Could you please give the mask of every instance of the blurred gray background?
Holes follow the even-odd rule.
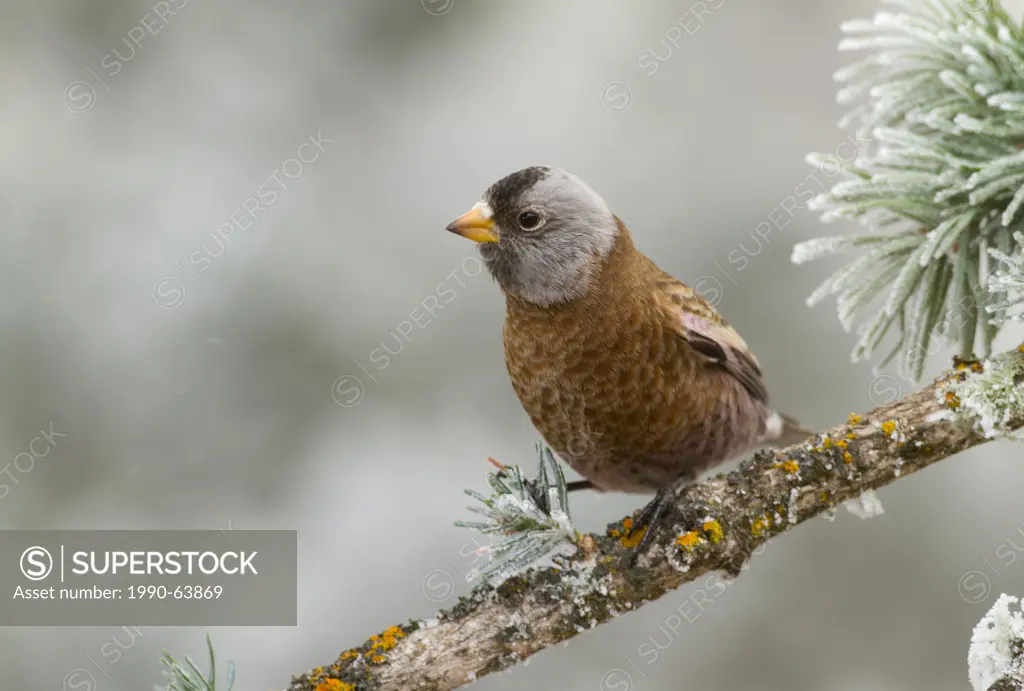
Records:
[[[4,0],[0,6],[0,204],[3,220],[0,250],[0,465],[6,466],[43,429],[67,435],[26,473],[11,467],[0,507],[2,528],[286,528],[299,530],[299,627],[212,629],[219,657],[237,662],[241,691],[273,689],[393,623],[430,616],[469,590],[472,535],[451,523],[466,516],[463,488],[484,489],[488,456],[532,466],[536,435],[506,381],[500,342],[502,299],[468,243],[443,231],[496,178],[530,164],[558,164],[587,180],[632,228],[639,248],[713,299],[759,355],[777,405],[818,429],[915,389],[894,367],[875,379],[868,364],[849,364],[853,336],[842,332],[830,304],[808,311],[803,299],[838,262],[793,267],[788,260],[794,242],[850,228],[822,225],[809,210],[781,213],[779,205],[833,179],[803,162],[809,150],[851,155],[850,132],[839,130],[832,72],[853,57],[836,53],[840,21],[875,12],[869,0],[725,0],[648,2],[427,0],[345,2]],[[1024,473],[1019,450],[1003,444],[964,454],[880,492],[886,514],[865,522],[842,510],[835,521],[816,520],[778,539],[718,599],[697,607],[688,587],[477,685],[486,690],[810,690],[966,689],[970,631],[1001,591],[1024,595]],[[201,629],[5,628],[0,633],[4,689],[146,690],[159,680],[159,650],[203,656]],[[578,528],[598,531],[645,502],[645,497],[580,495],[572,505]],[[250,197],[278,193],[226,246],[215,234]],[[95,681],[70,687],[64,677],[83,667]],[[693,620],[674,632],[664,622],[682,610]],[[124,652],[114,661],[98,652],[115,638]],[[319,134],[322,148],[298,147]]]

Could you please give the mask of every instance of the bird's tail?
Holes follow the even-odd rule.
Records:
[[[813,431],[803,427],[795,420],[788,416],[773,412],[768,416],[764,443],[780,448],[803,442],[814,435]]]

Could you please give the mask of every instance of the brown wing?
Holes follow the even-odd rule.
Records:
[[[723,320],[714,307],[688,287],[661,270],[653,288],[654,296],[665,312],[667,321],[691,347],[707,359],[709,365],[721,368],[736,378],[755,399],[767,404],[768,395],[758,362],[745,342],[732,327]]]

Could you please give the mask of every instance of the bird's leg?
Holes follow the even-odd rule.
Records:
[[[535,480],[526,480],[526,487],[537,504],[546,510],[549,510],[548,499],[539,492]],[[595,487],[589,480],[580,480],[566,483],[566,491],[569,492],[588,489],[594,489]]]
[[[569,481],[566,485],[567,492],[572,492],[580,490],[592,489],[596,488],[594,484],[588,480]],[[527,481],[527,488],[531,495],[538,504],[544,505],[546,502],[540,498],[538,493],[536,492],[535,481]],[[507,470],[507,466],[492,458],[488,457],[489,462],[499,469],[499,475]]]
[[[676,500],[678,491],[683,487],[692,483],[695,478],[688,473],[658,490],[653,500],[644,506],[637,518],[633,521],[632,530],[634,531],[646,528],[646,531],[635,548],[630,561],[630,566],[635,566],[638,560],[663,527],[662,522],[666,511]]]

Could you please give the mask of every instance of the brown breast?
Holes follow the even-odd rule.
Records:
[[[751,405],[748,395],[734,379],[717,368],[708,367],[672,329],[667,328],[651,289],[658,276],[652,264],[634,248],[625,228],[589,294],[566,304],[544,309],[508,294],[503,338],[507,368],[516,394],[545,441],[578,472],[602,489],[644,492],[662,487],[683,474],[695,474],[753,444],[763,422],[763,411]]]

